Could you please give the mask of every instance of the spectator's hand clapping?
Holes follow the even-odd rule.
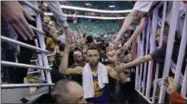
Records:
[[[32,40],[34,35],[34,34],[26,19],[34,21],[34,20],[30,15],[26,13],[19,3],[15,1],[2,1],[2,12],[1,12],[3,17],[8,24],[25,40],[29,39]]]

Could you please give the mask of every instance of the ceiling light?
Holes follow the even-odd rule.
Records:
[[[115,5],[109,5],[110,8],[115,8]]]
[[[85,3],[85,5],[90,6],[92,4],[89,3]]]

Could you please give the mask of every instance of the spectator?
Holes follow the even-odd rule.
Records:
[[[56,38],[57,38],[57,32],[55,28],[56,27],[51,27],[49,28],[49,32],[50,36],[49,34],[48,37],[46,39],[46,49],[53,53],[55,51],[59,50],[59,46],[58,41]]]
[[[74,62],[70,67],[70,68],[74,68],[78,66],[79,66],[83,67],[85,64],[85,63],[82,52],[80,51],[82,50],[78,50],[78,49],[74,51],[73,54],[73,58]],[[75,81],[81,85],[82,85],[82,76],[80,75],[71,75],[71,79]]]
[[[52,92],[52,96],[54,100],[55,100],[57,104],[77,104],[81,103],[83,104],[87,102],[85,101],[83,96],[84,94],[83,89],[80,85],[73,81],[65,80],[61,80],[56,83]]]
[[[34,44],[34,42],[32,41],[34,34],[27,21],[26,20],[26,19],[31,21],[28,22],[34,21],[34,19],[28,14],[25,11],[18,2],[14,1],[3,1],[2,4],[2,35],[16,40],[20,40],[28,44]],[[17,56],[18,62],[23,63],[30,63],[30,61],[33,51],[23,47],[20,47],[19,54],[18,53],[18,45],[12,44],[14,45],[11,45],[12,43],[3,42],[2,48],[3,52],[2,51],[4,57],[3,60],[9,61],[16,62],[16,58]],[[20,68],[18,69],[14,67],[14,68],[9,67],[11,68],[11,73],[9,73],[10,80],[11,83],[23,83],[23,80],[27,72],[27,69],[23,68]],[[9,70],[10,69],[6,68],[8,71],[9,72]],[[4,47],[5,46],[7,47]],[[31,55],[28,55],[29,54]]]
[[[61,46],[60,44],[60,48],[59,53],[58,51],[55,55],[55,59],[52,68],[51,66],[52,70],[51,73],[52,82],[55,83],[58,81],[62,79],[69,79],[69,77],[68,76],[63,74],[59,72],[59,68],[61,60],[61,59],[64,55],[64,47],[66,47],[62,44]]]
[[[91,45],[90,48],[87,49],[87,58],[88,64],[87,62],[83,69],[83,67],[69,68],[67,68],[68,64],[69,49],[71,46],[71,45],[67,43],[65,50],[65,54],[63,58],[61,64],[61,69],[60,67],[59,71],[66,74],[77,74],[82,75],[83,83],[84,94],[84,98],[89,102],[96,103],[100,103],[105,104],[109,103],[108,94],[108,86],[107,88],[108,80],[108,75],[117,80],[121,80],[121,81],[125,80],[120,76],[122,75],[114,74],[114,70],[110,67],[109,66],[105,67],[102,63],[98,62],[99,58],[99,52],[95,46]],[[104,78],[106,80],[100,80]],[[92,91],[91,92],[91,93],[88,92]],[[102,72],[101,70],[102,68]],[[104,84],[101,84],[102,83]]]
[[[121,66],[115,68],[119,71],[124,71],[124,69],[132,67],[140,64],[144,62],[151,61],[149,60],[154,60],[160,64],[160,69],[163,69],[164,62],[166,51],[168,36],[169,31],[169,27],[166,23],[166,26],[164,30],[163,43],[162,47],[161,47],[157,49],[153,52],[152,53],[145,56],[139,57],[131,62],[125,64]],[[174,51],[172,55],[172,62],[176,63],[178,54],[178,50],[179,48],[176,41],[175,40],[174,47]],[[159,43],[160,37],[160,27],[157,31],[156,41]],[[181,69],[186,69],[184,68],[185,66],[184,61],[183,63],[183,68]],[[172,70],[173,73],[175,73],[174,70],[176,69]],[[184,70],[182,70],[182,73],[184,73]],[[185,56],[186,58],[186,53]],[[171,74],[173,75],[172,72]],[[160,72],[162,72],[161,70]]]
[[[32,40],[34,35],[33,31],[32,30],[29,26],[29,25],[26,19],[28,19],[32,21],[34,21],[34,20],[30,15],[25,12],[25,11],[17,1],[2,1],[2,12],[1,12],[4,19],[21,37],[25,40],[29,39]]]
[[[118,41],[123,33],[127,30],[128,30],[129,24],[130,26],[133,22],[138,21],[140,21],[139,27],[136,30],[134,34],[135,35],[132,35],[128,42],[125,44],[124,48],[129,46],[130,44],[138,35],[139,34],[143,31],[144,26],[146,22],[146,17],[149,16],[149,13],[150,15],[155,6],[156,6],[161,2],[155,1],[137,1],[134,6],[131,13],[129,13],[127,17],[126,17],[124,22],[115,40],[117,44],[118,42]],[[182,8],[179,8],[179,20],[178,18],[179,23],[177,27],[178,37],[181,37],[182,29],[184,29],[180,26],[183,26],[183,21],[185,20],[181,18],[184,13],[183,11],[185,11],[185,4],[181,2],[180,3],[180,7]],[[171,13],[171,8],[170,11],[167,11],[167,13],[166,20],[168,24],[169,24]],[[171,7],[172,3],[170,2],[168,2],[168,7],[172,8]]]
[[[150,1],[146,1],[142,2],[138,1],[139,2],[136,2],[131,13],[129,13],[125,19],[125,20],[119,32],[118,33],[117,38],[116,36],[116,41],[118,41],[123,33],[128,29],[129,25],[133,24],[131,23],[135,21],[140,21],[142,17],[144,17],[146,13],[148,13],[153,5],[155,5],[156,2]]]

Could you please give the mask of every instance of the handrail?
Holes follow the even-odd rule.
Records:
[[[35,27],[31,25],[29,25],[33,30],[43,35],[44,35],[46,34],[42,31],[41,31]]]
[[[35,71],[31,72],[28,72],[27,75],[38,73],[42,72],[40,71]]]
[[[1,61],[1,65],[8,66],[18,67],[29,68],[33,68],[46,70],[50,71],[53,69],[50,68],[38,66],[25,64],[20,63],[16,63],[7,61]]]
[[[14,43],[27,48],[39,51],[48,53],[48,51],[46,50],[44,50],[40,48],[27,44],[26,44],[22,42],[20,42],[16,40],[12,39],[2,36],[1,37],[2,40]]]
[[[36,87],[49,86],[54,86],[54,83],[49,84],[47,83],[38,83],[36,84],[2,84],[1,87],[2,89],[15,88],[23,88],[32,87]]]

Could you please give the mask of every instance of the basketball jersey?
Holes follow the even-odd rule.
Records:
[[[93,102],[95,104],[109,104],[109,94],[108,87],[107,83],[103,89],[102,89],[99,87],[98,82],[98,75],[96,75],[92,74],[93,78],[93,82],[94,92],[94,98],[85,99],[89,102]]]

